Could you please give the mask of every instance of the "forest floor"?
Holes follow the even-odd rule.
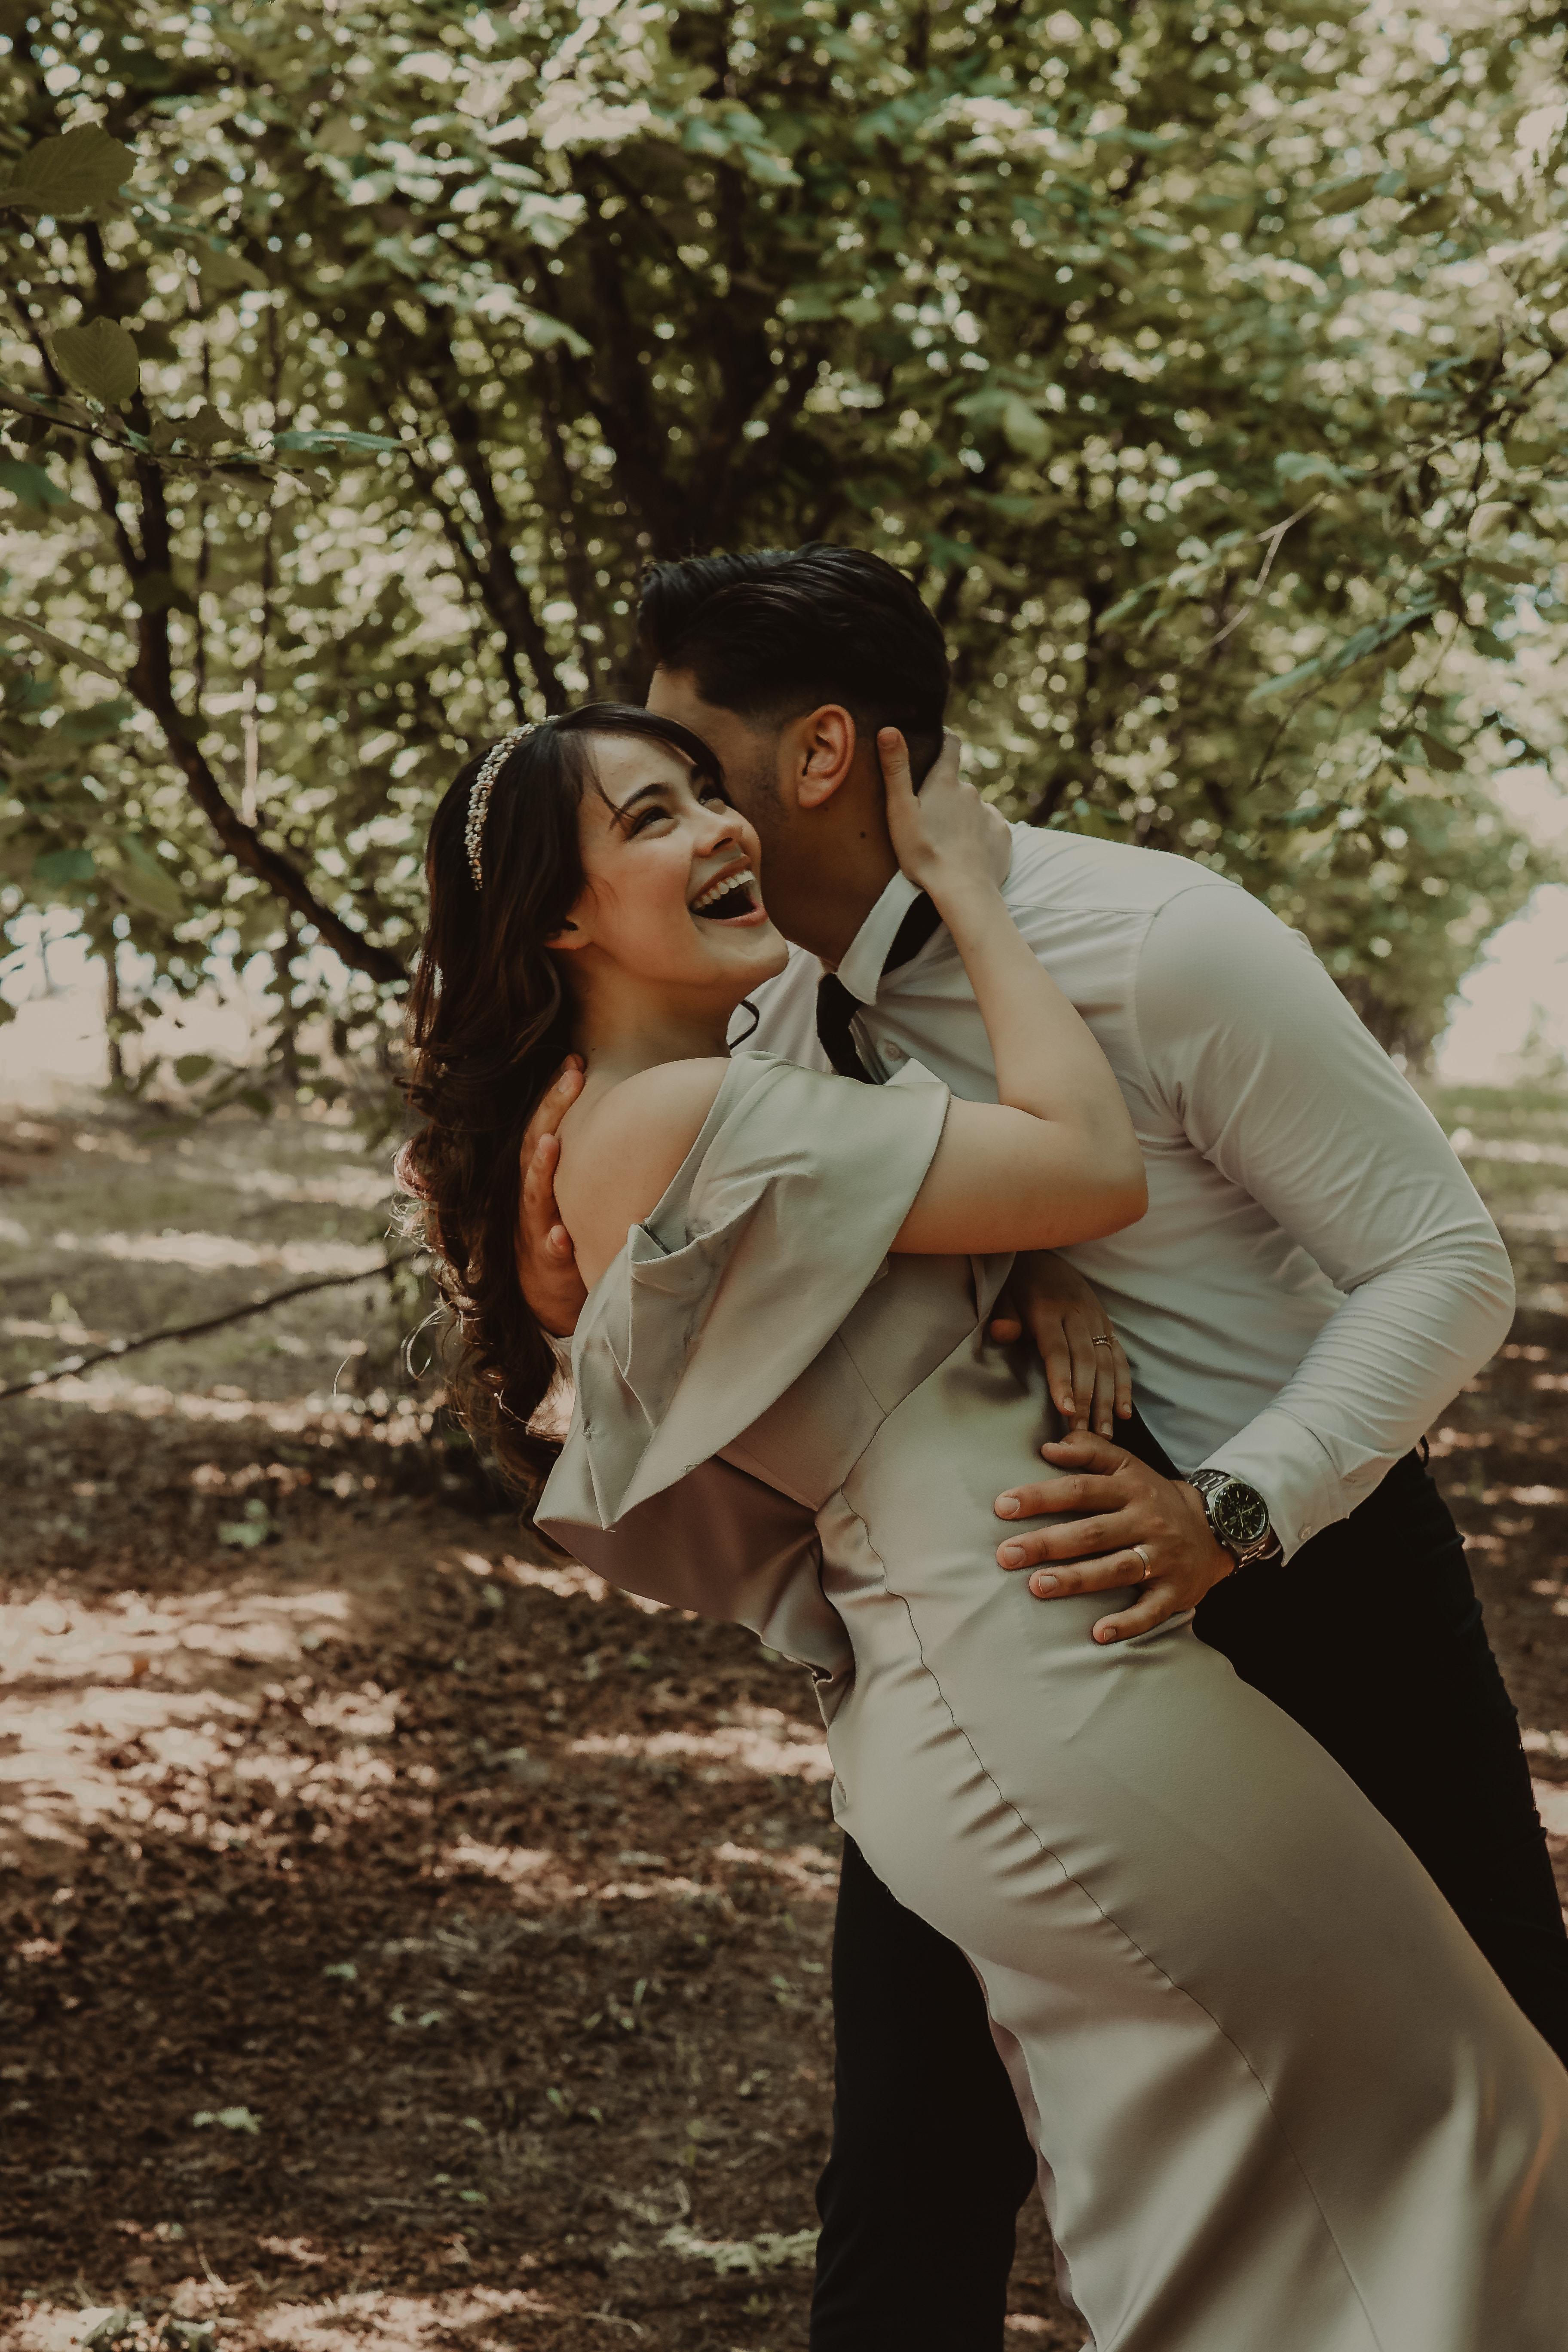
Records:
[[[168,2345],[247,2352],[425,2352],[425,2347],[786,2352],[805,2343],[816,2174],[825,2149],[832,2075],[826,1970],[837,1864],[826,1752],[807,1686],[742,1633],[637,1606],[529,1538],[454,1448],[430,1443],[396,1343],[418,1310],[372,1276],[191,1341],[172,1341],[6,1404],[0,1745],[0,2348]],[[198,1129],[103,1105],[12,1119],[0,1161],[0,1381],[109,1339],[195,1319],[296,1281],[376,1266],[384,1253],[384,1162],[331,1119],[225,1118]],[[1561,1863],[1568,1846],[1568,1092],[1442,1096],[1437,1101],[1514,1248],[1522,1302],[1510,1342],[1434,1433],[1434,1465],[1463,1522]],[[1025,2215],[1006,2341],[1061,2352],[1081,2341],[1053,2296],[1047,2233]]]

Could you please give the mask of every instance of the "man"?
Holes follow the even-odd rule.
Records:
[[[1237,887],[1182,857],[1015,826],[1005,895],[1023,933],[1089,1023],[1121,1082],[1146,1158],[1151,1208],[1139,1226],[1068,1254],[1099,1355],[1114,1352],[1097,1297],[1124,1340],[1156,1447],[1112,1445],[1098,1422],[1042,1450],[1068,1477],[998,1497],[999,1570],[1025,1570],[1040,1599],[1148,1580],[1094,1635],[1121,1640],[1194,1607],[1196,1630],[1328,1748],[1419,1855],[1518,2001],[1561,2054],[1568,2051],[1568,1948],[1513,1713],[1488,1644],[1456,1528],[1414,1452],[1428,1423],[1503,1339],[1513,1286],[1500,1240],[1436,1125],[1367,1034],[1304,943]],[[760,997],[752,1046],[882,1080],[912,1055],[971,1099],[994,1097],[986,1036],[956,954],[891,854],[874,742],[878,725],[900,726],[921,774],[938,750],[949,675],[940,630],[908,582],[872,555],[816,547],[655,567],[645,584],[639,627],[653,666],[650,707],[695,729],[719,753],[731,794],[761,835],[765,901],[799,953]],[[970,1970],[955,1949],[898,1905],[847,1845],[833,1959],[839,2064],[811,2336],[815,2352],[999,2352],[1015,2215],[1035,2168]],[[550,1196],[553,1124],[574,1080],[531,1129],[521,1267],[531,1301],[552,1328],[569,1328],[582,1295]],[[1061,1327],[1061,1281],[1047,1263],[1019,1272],[1026,1313]],[[1006,1539],[1005,1521],[1070,1513],[1073,1519]]]

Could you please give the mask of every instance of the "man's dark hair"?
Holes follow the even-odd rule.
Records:
[[[908,578],[878,555],[850,548],[816,543],[795,549],[700,557],[652,564],[644,576],[638,613],[638,644],[651,665],[690,675],[703,700],[748,719],[785,720],[826,701],[843,704],[868,737],[881,725],[897,725],[907,737],[915,777],[921,778],[939,751],[950,675],[942,629]]]

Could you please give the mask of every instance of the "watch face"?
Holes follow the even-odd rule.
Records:
[[[1241,1551],[1263,1541],[1269,1530],[1268,1507],[1263,1496],[1241,1481],[1232,1479],[1215,1489],[1211,1499],[1215,1530],[1224,1543]]]

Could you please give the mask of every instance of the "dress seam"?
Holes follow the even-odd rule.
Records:
[[[1387,2352],[1343,2249],[1304,2164],[1279,2115],[1267,2086],[1250,2059],[1203,2000],[1159,1963],[1071,1871],[1002,1787],[947,1697],[940,1676],[929,1662],[909,1597],[890,1585],[886,1559],[871,1538],[869,1525],[840,1488],[837,1497],[860,1527],[868,1549],[881,1570],[884,1592],[905,1610],[922,1672],[928,1676],[954,1728],[1003,1806],[1010,1811],[1046,1858],[1049,1859],[1097,1913],[1169,1985],[1201,2011],[1223,2043],[1234,2053],[1256,2084],[1279,2138],[1291,2158],[1335,2253],[1377,2352]]]

